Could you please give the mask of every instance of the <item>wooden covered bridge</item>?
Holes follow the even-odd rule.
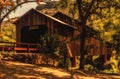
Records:
[[[80,34],[81,33],[80,30],[82,30],[80,26],[80,22],[79,22],[60,12],[58,12],[52,16],[45,14],[34,9],[32,9],[30,10],[22,16],[16,21],[14,23],[16,26],[16,43],[8,43],[13,45],[11,46],[13,47],[6,46],[8,47],[3,46],[2,45],[0,50],[9,50],[20,51],[24,51],[31,52],[41,50],[36,48],[37,44],[39,41],[40,36],[48,32],[51,34],[57,34],[61,35],[62,40],[60,41],[69,41],[71,42],[69,42],[67,45],[69,58],[70,57],[80,56],[80,41],[78,40],[73,40],[72,42],[70,39]],[[86,51],[91,55],[106,55],[111,52],[111,48],[110,47],[106,47],[106,43],[103,43],[97,39],[89,35],[90,34],[99,34],[91,28],[90,28],[86,26],[87,33],[89,37],[86,38]]]
[[[17,20],[13,23],[16,25],[16,43],[4,42],[0,42],[4,44],[1,44],[1,50],[2,50],[6,51],[4,50],[10,51],[7,49],[13,50],[14,48],[14,51],[22,50],[29,51],[28,48],[30,47],[31,48],[30,52],[31,51],[33,47],[35,50],[33,51],[37,50],[35,49],[38,45],[37,45],[39,41],[41,35],[45,35],[43,34],[47,33],[53,34],[57,34],[61,35],[61,39],[63,39],[60,41],[65,41],[71,39],[69,38],[73,37],[74,30],[77,29],[77,28],[56,18],[43,13],[38,11],[34,9],[31,9],[22,16]],[[7,44],[12,45],[11,49],[10,46],[4,46]]]

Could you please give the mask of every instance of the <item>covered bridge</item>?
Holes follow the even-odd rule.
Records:
[[[17,39],[16,41],[18,42],[31,43],[38,43],[40,36],[48,32],[52,34],[58,34],[62,36],[62,41],[66,41],[73,37],[81,35],[80,34],[80,33],[82,30],[81,26],[79,26],[80,24],[81,23],[77,21],[62,13],[58,12],[55,15],[51,16],[48,15],[38,11],[34,9],[31,9],[21,17],[14,23],[16,25]],[[86,30],[89,37],[86,38],[86,51],[91,55],[104,55],[109,52],[112,49],[106,48],[106,43],[101,43],[100,40],[97,39],[90,35],[94,35],[99,36],[97,32],[87,26],[86,25]],[[73,40],[75,41],[71,41],[67,44],[68,52],[69,56],[71,57],[80,56],[80,41],[78,40]]]
[[[40,36],[46,33],[47,32],[52,33],[50,34],[56,33],[62,36],[63,36],[63,40],[67,40],[65,39],[72,37],[74,33],[74,30],[77,29],[77,28],[73,26],[58,19],[53,17],[40,12],[34,9],[32,9],[30,10],[21,17],[14,23],[16,25],[16,29],[17,35],[16,33],[17,37],[16,35],[17,39],[17,42],[33,43],[37,43],[39,40]]]

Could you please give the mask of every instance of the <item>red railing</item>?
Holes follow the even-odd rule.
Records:
[[[39,48],[38,48],[40,44],[34,44],[28,43],[14,42],[0,42],[0,51],[8,51],[21,52],[37,52],[41,49]]]

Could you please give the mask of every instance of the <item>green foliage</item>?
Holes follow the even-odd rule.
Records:
[[[85,69],[84,67],[85,71],[87,71],[92,73],[96,73],[100,71],[95,67],[89,64],[85,65]]]
[[[71,63],[70,58],[66,58],[66,60],[62,59],[59,60],[59,62],[58,67],[64,68],[68,68],[67,69],[71,67]]]
[[[57,3],[55,7],[58,9],[65,9],[71,6],[70,5],[71,0],[61,0],[61,1]]]
[[[113,51],[111,57],[109,58],[111,59],[107,61],[105,65],[105,70],[101,71],[104,73],[111,74],[119,74],[120,70],[119,65],[120,63],[119,58],[119,54],[116,53],[116,51]]]
[[[50,34],[51,33],[46,33],[46,34],[40,37],[40,42],[42,49],[41,49],[43,53],[54,54],[55,55],[59,55],[60,41],[58,35]]]
[[[113,72],[115,72],[115,73],[119,72],[118,64],[117,53],[118,52],[114,51],[112,53],[111,59],[110,57],[110,61]]]
[[[101,55],[100,56],[96,58],[92,61],[94,63],[92,65],[99,70],[104,70],[105,69],[104,66],[104,57],[105,56]]]
[[[57,4],[56,2],[55,8],[59,11],[66,14],[71,17],[75,19],[78,19],[78,12],[77,3],[75,1],[67,0],[63,0],[59,1]]]
[[[115,29],[117,30],[116,34],[113,35],[113,39],[112,44],[113,42],[113,48],[119,52],[120,52],[120,28]]]
[[[0,41],[9,42],[15,42],[16,38],[16,30],[15,25],[12,24],[12,23],[6,22],[8,23],[3,23],[2,26],[2,31],[3,35],[0,39]]]
[[[68,13],[72,18],[77,19],[78,19],[78,12],[77,3],[74,3],[73,5],[72,3],[69,9],[69,13]]]

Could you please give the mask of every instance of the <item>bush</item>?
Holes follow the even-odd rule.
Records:
[[[95,67],[99,70],[104,70],[105,69],[104,66],[104,57],[105,56],[101,55],[93,61],[93,66]]]
[[[67,70],[70,66],[71,68],[71,63],[70,58],[66,58],[66,60],[62,59],[59,60],[59,62],[58,67],[63,68],[67,68]]]
[[[48,54],[54,55],[58,55],[59,53],[60,43],[58,35],[53,35],[52,33],[52,35],[48,33],[46,33],[46,34],[40,37],[40,41],[41,47],[40,45],[41,51],[42,52]]]
[[[95,67],[89,64],[85,65],[85,69],[84,67],[85,70],[93,73],[94,72],[95,73],[100,71]]]

